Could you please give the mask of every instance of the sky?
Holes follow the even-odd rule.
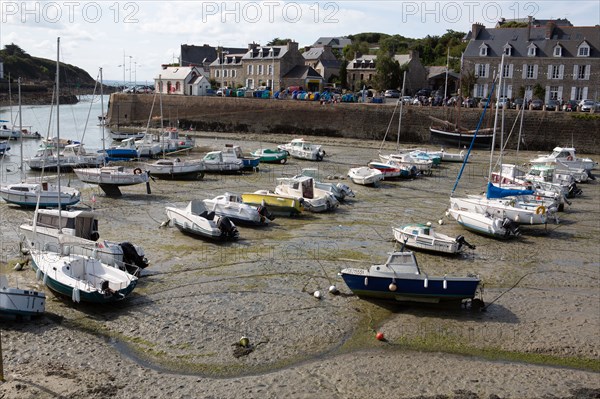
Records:
[[[149,0],[127,1],[8,1],[0,0],[0,47],[14,43],[33,56],[56,59],[57,37],[61,38],[61,61],[84,68],[93,78],[98,78],[98,69],[102,67],[104,80],[135,81],[139,84],[150,83],[159,73],[161,64],[177,62],[181,44],[222,46],[245,48],[250,42],[265,44],[275,38],[290,38],[298,42],[301,47],[311,45],[321,36],[341,36],[365,32],[380,32],[414,38],[421,38],[430,35],[442,35],[448,30],[468,32],[475,21],[492,28],[500,18],[526,18],[529,14],[539,19],[568,18],[574,26],[591,26],[600,24],[600,0],[561,1],[555,0],[519,1],[426,1],[378,1],[360,0],[326,1],[155,1]]]

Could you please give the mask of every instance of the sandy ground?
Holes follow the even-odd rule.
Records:
[[[376,188],[359,187],[347,181],[357,195],[331,214],[309,214],[296,218],[279,218],[268,228],[241,228],[239,242],[216,244],[182,234],[174,228],[160,228],[166,205],[184,206],[191,198],[211,198],[226,191],[241,192],[275,188],[276,178],[295,174],[305,167],[317,167],[323,177],[344,176],[349,168],[376,158],[380,143],[319,137],[328,155],[323,163],[293,160],[285,165],[261,165],[259,173],[238,175],[207,175],[201,182],[153,182],[150,196],[142,186],[123,188],[123,198],[108,199],[95,187],[83,186],[86,206],[95,195],[102,238],[142,245],[151,261],[132,296],[115,305],[104,307],[77,305],[48,293],[47,316],[27,322],[1,320],[5,382],[0,384],[0,398],[279,398],[283,397],[382,398],[600,398],[600,326],[599,185],[595,182],[581,186],[585,193],[559,214],[560,224],[524,227],[521,239],[498,241],[468,233],[443,215],[460,165],[444,164],[430,176],[413,180],[384,181]],[[437,229],[451,236],[461,234],[478,247],[455,259],[418,253],[419,266],[430,275],[479,273],[484,282],[485,313],[447,307],[367,302],[352,295],[337,273],[344,267],[365,267],[383,261],[395,245],[390,227],[410,222],[436,222],[442,218],[445,223]],[[0,208],[4,261],[12,261],[18,257],[18,225],[31,218],[31,213],[2,204]],[[288,141],[292,137],[263,137],[204,133],[198,140],[202,152],[228,142],[241,144],[246,151]],[[457,194],[482,192],[490,155],[477,151],[458,186]],[[9,264],[3,268],[12,282],[41,289],[30,267],[16,273]],[[242,352],[236,345],[241,336],[249,337],[252,351]],[[327,295],[329,285],[337,285],[342,295]],[[522,153],[517,161],[522,163],[536,154]],[[376,341],[375,332],[384,332],[386,341]],[[312,295],[316,289],[324,293],[320,301]],[[515,161],[515,155],[509,152],[504,161]]]

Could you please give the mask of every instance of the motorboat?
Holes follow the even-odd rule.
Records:
[[[369,168],[377,169],[383,173],[384,179],[395,178],[412,178],[418,176],[418,170],[415,165],[409,166],[405,165],[392,161],[387,161],[383,162],[379,161],[372,161],[368,163]]]
[[[321,145],[312,144],[308,142],[301,138],[297,138],[299,139],[294,139],[289,143],[278,146],[278,149],[286,151],[291,156],[295,158],[308,160],[315,161],[322,161],[325,155],[325,151],[322,149]]]
[[[81,194],[79,190],[69,187],[61,186],[60,192],[57,185],[47,182],[35,183],[23,182],[4,185],[0,185],[0,195],[4,201],[8,203],[31,208],[38,206],[42,208],[52,208],[60,206],[64,208],[75,205],[81,201]]]
[[[254,206],[243,203],[242,196],[231,193],[226,193],[211,199],[205,199],[203,201],[207,209],[219,216],[226,216],[236,224],[257,225],[267,225],[273,218],[266,206]]]
[[[10,145],[7,140],[4,140],[0,141],[0,155],[4,155],[4,154],[11,149]]]
[[[290,196],[295,198],[299,201],[303,201],[304,207],[312,212],[323,212],[332,210],[339,206],[339,201],[328,191],[321,190],[314,187],[314,178],[301,175],[293,178],[278,179],[278,184],[274,192],[278,194]]]
[[[134,138],[126,138],[121,141],[117,146],[112,146],[105,150],[106,155],[108,161],[126,161],[139,159],[140,155],[139,151],[136,147]]]
[[[22,289],[9,286],[8,280],[5,275],[0,275],[0,316],[5,315],[28,318],[29,317],[41,315],[45,312],[45,308],[46,298],[45,293],[33,290]]]
[[[313,178],[313,186],[318,189],[329,192],[340,202],[350,197],[354,198],[355,194],[351,188],[347,185],[343,183],[324,182],[318,180],[318,170],[315,168],[303,168],[301,174],[303,176],[308,176]]]
[[[285,151],[277,149],[270,149],[259,149],[251,153],[251,155],[260,159],[260,162],[269,163],[275,163],[286,164],[287,160],[288,153]]]
[[[160,159],[152,163],[146,163],[145,168],[150,174],[150,176],[162,179],[179,180],[197,180],[203,178],[206,167],[202,160],[182,160],[179,158],[167,158],[163,159]]]
[[[517,237],[521,235],[520,230],[517,224],[509,219],[496,217],[486,214],[478,213],[473,211],[448,208],[447,215],[455,219],[461,226],[470,231],[496,238],[500,238],[504,239],[512,237]]]
[[[341,270],[340,274],[346,284],[354,294],[360,297],[393,300],[401,302],[422,302],[429,303],[456,302],[460,303],[464,300],[473,300],[476,296],[481,281],[478,276],[456,277],[448,276],[438,277],[430,276],[420,270],[414,253],[409,251],[391,252],[387,260],[384,264],[373,265],[368,269],[348,268]]]
[[[348,172],[348,177],[353,183],[361,185],[374,185],[380,181],[384,179],[384,175],[379,169],[367,167],[350,168]]]
[[[578,158],[574,147],[555,147],[552,153],[547,155],[541,155],[529,161],[532,164],[555,164],[560,161],[563,164],[569,169],[582,169],[586,171],[590,171],[597,167],[598,163],[589,158]]]
[[[149,173],[139,168],[126,168],[122,166],[106,166],[98,168],[73,169],[80,180],[85,183],[96,184],[109,196],[121,196],[119,186],[127,186],[145,183],[147,188],[147,193],[150,194]]]
[[[230,144],[226,144],[223,150],[222,149],[223,158],[227,160],[241,160],[243,164],[243,169],[246,170],[258,171],[260,161],[260,157],[254,156],[245,156],[240,146]]]
[[[180,231],[215,240],[237,240],[239,235],[237,228],[233,222],[227,216],[218,216],[215,212],[208,209],[202,200],[194,199],[184,209],[173,207],[166,207],[166,212],[170,223],[179,229]]]
[[[222,151],[213,151],[207,153],[202,160],[205,166],[205,172],[240,172],[244,167],[243,161],[240,159],[226,156]]]
[[[254,206],[260,206],[267,207],[270,213],[274,215],[285,216],[293,216],[300,215],[304,210],[304,200],[288,195],[283,195],[267,190],[258,190],[252,193],[242,193],[241,196],[244,203]]]
[[[436,253],[451,254],[458,254],[466,248],[475,249],[475,246],[468,243],[462,235],[456,237],[452,237],[435,231],[431,223],[422,224],[414,223],[392,228],[395,240],[403,244],[407,247],[424,250]]]
[[[408,152],[405,153],[396,153],[387,155],[379,154],[379,157],[382,162],[392,162],[409,167],[415,166],[419,172],[426,174],[430,174],[433,163],[432,159],[416,156]]]
[[[104,264],[115,267],[134,275],[138,275],[141,269],[146,268],[149,264],[143,249],[139,246],[127,241],[116,242],[100,239],[98,218],[96,213],[92,211],[82,210],[60,211],[56,209],[39,209],[34,214],[33,220],[29,223],[22,224],[19,228],[19,234],[23,248],[36,248],[57,253],[61,251],[72,254],[81,255],[97,258]]]

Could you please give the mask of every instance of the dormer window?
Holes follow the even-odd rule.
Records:
[[[479,55],[482,56],[487,56],[488,54],[488,47],[484,42],[479,48]]]
[[[553,53],[554,56],[557,57],[561,57],[562,55],[562,46],[561,46],[557,44],[554,48]]]
[[[589,57],[590,53],[590,48],[589,44],[585,41],[578,47],[577,56],[582,57]]]
[[[533,43],[528,46],[528,50],[527,54],[529,57],[533,57],[536,56],[537,50],[537,46]]]
[[[503,53],[507,56],[511,56],[512,54],[512,46],[508,43],[504,45],[503,49]]]

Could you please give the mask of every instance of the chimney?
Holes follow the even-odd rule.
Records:
[[[298,43],[294,41],[289,41],[287,44],[287,50],[291,52],[292,51],[298,51]]]
[[[550,20],[546,23],[545,34],[545,39],[548,40],[552,38],[552,34],[554,29],[556,26],[556,25],[555,21]]]
[[[253,42],[253,43],[248,44],[248,50],[253,50],[257,48],[258,46],[258,44],[257,44]]]
[[[533,18],[530,14],[530,16],[528,16],[528,21],[527,30],[526,41],[528,42],[530,41],[530,37],[532,22]]]
[[[474,40],[477,40],[477,38],[480,32],[485,28],[483,24],[479,23],[474,23],[472,26],[472,37],[470,37]]]
[[[304,48],[304,52],[308,52],[311,48],[311,46],[305,46]]]

